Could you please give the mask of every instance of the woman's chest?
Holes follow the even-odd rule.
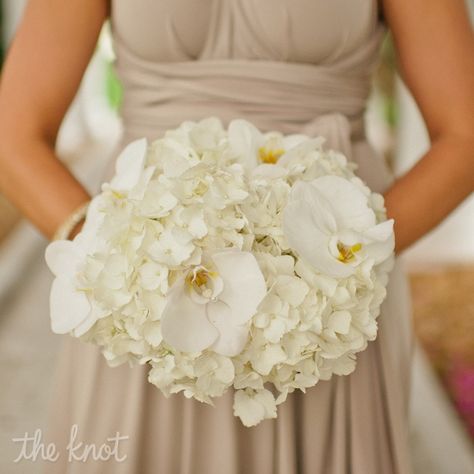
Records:
[[[316,63],[329,63],[339,57],[347,55],[361,44],[374,32],[378,19],[378,9],[377,0],[112,0],[112,28],[133,53],[148,60],[160,62],[205,59],[237,58]]]

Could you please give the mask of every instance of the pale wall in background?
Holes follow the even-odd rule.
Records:
[[[28,0],[4,0],[2,1],[4,12],[4,22],[3,26],[4,30],[4,39],[7,43],[10,40],[16,28],[16,26],[22,14],[24,7]]]

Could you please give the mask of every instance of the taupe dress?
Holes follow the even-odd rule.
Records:
[[[394,180],[384,164],[366,142],[362,118],[384,28],[376,0],[112,0],[112,27],[117,57],[116,67],[125,89],[122,111],[125,129],[121,146],[136,137],[153,137],[185,120],[217,115],[226,123],[233,117],[248,118],[263,130],[327,134],[330,145],[344,151],[360,164],[359,173],[375,190],[382,191]],[[407,432],[407,413],[412,336],[409,294],[404,274],[397,260],[379,321],[379,336],[358,358],[357,370],[351,375],[319,383],[305,394],[295,393],[279,408],[278,419],[265,421],[253,428],[245,428],[232,414],[232,392],[216,401],[214,408],[177,395],[167,399],[147,381],[146,368],[109,368],[96,348],[65,337],[57,382],[53,416],[48,439],[56,442],[59,450],[64,449],[73,423],[78,425],[77,441],[100,444],[117,432],[130,438],[120,444],[120,455],[127,454],[126,461],[68,461],[66,454],[46,468],[48,473],[129,474],[407,474],[411,473]]]

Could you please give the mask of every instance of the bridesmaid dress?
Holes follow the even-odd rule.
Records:
[[[220,117],[225,125],[234,117],[248,118],[263,130],[327,135],[330,146],[341,149],[359,164],[359,175],[375,190],[382,192],[395,179],[365,139],[363,117],[373,71],[385,29],[375,0],[112,0],[111,21],[117,59],[115,67],[125,89],[121,112],[125,129],[119,148],[137,137],[157,138],[165,129],[176,126],[185,119],[197,119],[212,115]],[[247,429],[232,415],[232,392],[216,400],[214,408],[176,394],[167,400],[147,379],[147,367],[109,368],[97,348],[66,337],[61,355],[48,441],[54,441],[60,451],[65,450],[72,424],[78,424],[77,441],[99,445],[117,432],[129,438],[120,443],[120,455],[126,454],[126,461],[70,461],[65,454],[47,467],[47,473],[128,474],[405,474],[411,473],[408,439],[408,399],[413,337],[409,291],[401,263],[397,258],[379,320],[379,335],[358,358],[357,369],[349,376],[335,376],[329,381],[322,381],[305,393],[293,393],[278,410],[278,418]]]

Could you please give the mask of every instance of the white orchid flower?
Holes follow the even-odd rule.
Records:
[[[80,288],[77,278],[77,271],[85,256],[84,248],[79,241],[58,240],[50,243],[46,249],[45,255],[46,263],[56,278],[53,281],[50,294],[50,314],[52,331],[57,334],[64,334],[72,332],[77,338],[88,331],[103,314],[96,305],[91,303],[85,291]]]
[[[117,192],[130,192],[139,182],[143,173],[148,147],[147,140],[144,138],[132,142],[127,145],[117,158],[115,166],[115,174],[113,178],[110,182],[110,188]]]
[[[308,182],[298,181],[291,190],[287,205],[284,210],[283,225],[284,232],[290,247],[297,252],[301,258],[323,274],[338,278],[348,277],[355,272],[355,268],[364,260],[371,259],[377,264],[387,259],[394,250],[393,219],[377,224],[375,214],[368,204],[368,197],[356,184],[337,176],[324,176]]]
[[[262,165],[261,173],[264,168],[271,168],[267,165],[275,165],[282,156],[289,150],[308,139],[308,137],[300,134],[286,135],[276,132],[261,133],[252,123],[242,119],[235,119],[230,122],[228,128],[228,134],[229,144],[232,150],[239,158],[240,162],[249,172]],[[273,173],[269,169],[268,173]]]
[[[91,304],[85,292],[80,287],[77,277],[79,268],[84,262],[87,255],[100,248],[103,243],[97,236],[97,230],[105,217],[101,211],[101,199],[100,195],[92,199],[89,206],[85,222],[81,231],[72,241],[66,240],[59,240],[51,242],[45,250],[45,259],[48,266],[55,276],[50,293],[50,313],[52,332],[59,334],[73,332],[74,336],[79,337],[89,330],[98,319],[104,316],[104,312],[95,304]]]
[[[50,296],[50,309],[51,325],[53,333],[62,334],[68,333],[81,327],[86,321],[91,312],[91,305],[87,296],[84,292],[77,290],[76,271],[84,256],[79,245],[72,241],[60,240],[50,243],[46,249],[45,255],[46,263],[55,276],[51,289]]]
[[[266,284],[262,273],[255,258],[251,253],[233,249],[226,249],[214,253],[202,264],[191,269],[186,276],[175,283],[170,292],[162,317],[161,326],[164,341],[178,350],[188,352],[198,352],[207,348],[225,356],[234,356],[241,352],[247,341],[249,328],[247,324],[255,313],[259,304],[266,294]]]

